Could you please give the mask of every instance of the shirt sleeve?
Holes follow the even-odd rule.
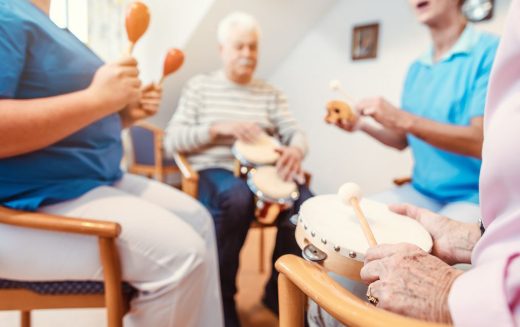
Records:
[[[520,319],[518,315],[520,311],[520,252],[504,258],[491,260],[479,264],[455,280],[449,295],[449,306],[453,321],[455,326],[497,326],[510,327],[517,326]]]
[[[192,152],[210,143],[211,139],[209,131],[210,126],[207,124],[200,124],[199,119],[200,111],[202,104],[200,91],[196,80],[190,80],[182,91],[177,109],[169,123],[166,129],[164,144],[166,153],[171,156],[177,152]]]
[[[16,93],[24,67],[28,43],[27,33],[24,24],[6,8],[0,6],[0,60],[1,64],[0,75],[0,98],[13,98]]]
[[[495,41],[490,44],[483,53],[481,61],[476,74],[476,79],[470,92],[470,99],[468,103],[469,117],[472,118],[484,115],[486,101],[489,81],[490,74],[496,53],[498,41]]]
[[[275,94],[274,106],[269,115],[271,122],[275,125],[278,132],[284,145],[293,146],[299,148],[304,155],[308,152],[308,147],[307,140],[305,134],[299,126],[295,118],[289,110],[286,96],[276,89]]]

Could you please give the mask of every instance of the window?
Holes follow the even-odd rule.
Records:
[[[67,28],[81,40],[82,42],[87,43],[89,42],[89,36],[88,15],[89,11],[88,4],[88,0],[53,0],[51,3],[50,14],[50,18],[59,26],[63,28]]]

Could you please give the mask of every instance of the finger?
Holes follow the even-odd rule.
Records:
[[[145,98],[141,99],[141,104],[154,105],[159,106],[161,102],[160,100],[156,98],[152,98],[144,97]]]
[[[362,110],[361,114],[364,116],[372,116],[376,114],[377,112],[377,111],[376,107],[370,106],[372,107],[367,107]]]
[[[400,243],[398,244],[384,244],[378,245],[374,247],[369,248],[365,256],[365,263],[372,262],[370,261],[378,260],[394,255],[398,253],[408,252],[412,249],[409,247],[414,245],[406,243]]]
[[[143,94],[145,92],[149,93],[148,92],[152,93],[151,92],[151,91],[155,91],[156,88],[154,83],[149,83],[144,86],[143,86],[142,90]]]
[[[419,223],[423,224],[423,220],[433,216],[436,214],[429,210],[422,208],[409,204],[392,204],[394,205],[389,205],[389,209],[394,212],[398,214],[407,216],[413,219],[418,221]]]
[[[376,306],[379,307],[385,304],[381,302],[383,302],[385,298],[383,294],[389,291],[385,289],[387,284],[383,281],[379,280],[374,280],[376,281],[371,282],[367,291],[367,298],[369,294],[370,295],[378,300],[378,302]]]
[[[383,260],[375,260],[377,261],[372,261],[368,263],[365,263],[360,272],[360,276],[363,281],[368,284],[372,283],[382,278],[386,278],[386,268],[385,268]]]
[[[131,77],[135,78],[139,76],[139,70],[135,67],[120,67],[119,70],[119,76],[127,77]]]
[[[134,57],[126,55],[127,56],[123,56],[122,58],[115,62],[117,65],[122,66],[137,66],[138,62],[137,61]]]
[[[156,113],[158,111],[158,107],[153,105],[146,105],[142,104],[140,108],[148,112],[151,112]]]

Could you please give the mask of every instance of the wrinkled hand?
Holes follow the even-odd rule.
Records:
[[[425,209],[406,204],[392,205],[388,208],[398,214],[404,215],[416,220],[426,228],[433,238],[433,245],[432,254],[438,257],[445,262],[451,265],[458,263],[471,263],[471,254],[474,246],[481,237],[480,229],[478,224],[462,223],[437,214]]]
[[[225,122],[221,123],[216,123],[212,125],[210,129],[210,133],[213,139],[220,136],[227,137],[233,137],[238,140],[248,143],[252,143],[257,140],[262,130],[256,123],[248,122]]]
[[[453,268],[434,256],[430,255],[414,245],[402,243],[391,245],[380,245],[369,249],[365,257],[365,264],[361,271],[361,277],[365,282],[370,283],[369,290],[370,294],[378,299],[377,307],[400,314],[424,320],[446,323],[451,323],[451,317],[448,306],[448,296],[452,283],[463,272]]]
[[[290,181],[296,178],[298,183],[302,183],[303,175],[301,168],[301,162],[303,159],[303,154],[301,150],[295,147],[279,147],[275,150],[280,154],[280,158],[277,160],[276,165],[277,171],[280,177],[285,181]]]
[[[356,111],[365,116],[370,116],[375,120],[385,127],[400,132],[406,132],[412,123],[413,116],[405,111],[399,109],[391,104],[383,98],[379,97],[371,98],[364,99],[358,102],[355,107]]]
[[[342,119],[336,122],[335,125],[340,128],[348,132],[354,132],[358,130],[359,130],[362,120],[360,116],[355,114],[350,120],[348,119]]]
[[[109,108],[114,112],[119,111],[130,103],[138,101],[140,94],[140,89],[141,83],[138,77],[139,73],[137,66],[137,61],[131,57],[126,57],[116,62],[104,65],[97,70],[90,85],[86,91],[90,93],[92,98],[99,102],[101,106]]]
[[[140,120],[145,119],[152,116],[156,114],[159,108],[162,96],[162,89],[159,85],[153,84],[149,84],[144,87],[141,91],[141,97],[139,101],[130,104],[119,112],[122,120],[123,126],[129,126]]]

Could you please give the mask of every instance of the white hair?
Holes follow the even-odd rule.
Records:
[[[260,26],[254,17],[246,13],[237,11],[229,14],[221,20],[218,26],[217,35],[219,44],[225,43],[231,31],[235,28],[240,27],[249,30],[254,31],[259,38],[261,34]]]

